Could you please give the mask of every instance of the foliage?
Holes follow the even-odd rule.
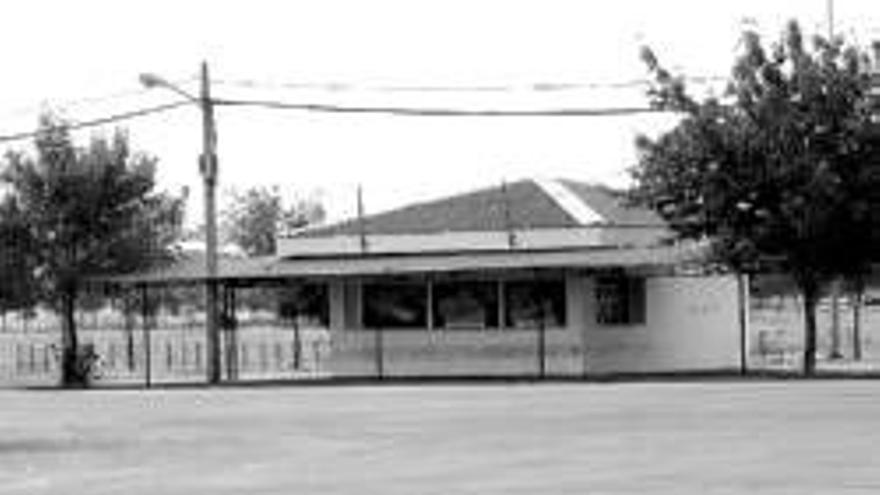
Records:
[[[227,240],[238,245],[250,256],[269,255],[276,253],[276,235],[280,232],[289,232],[323,219],[325,214],[322,204],[310,199],[299,199],[289,206],[285,206],[278,187],[254,187],[243,191],[235,190],[231,192],[231,205],[223,211],[223,227]]]
[[[165,260],[168,254],[167,248],[179,232],[183,204],[180,199],[154,192],[156,159],[130,151],[127,135],[118,130],[111,138],[94,136],[87,147],[76,147],[70,137],[66,124],[51,115],[43,115],[35,141],[36,154],[32,157],[22,153],[8,153],[4,178],[26,230],[28,250],[24,255],[33,268],[34,280],[41,298],[60,311],[62,318],[62,372],[65,385],[76,385],[78,347],[74,314],[80,290],[93,277],[132,271]]]
[[[756,32],[744,32],[744,52],[736,59],[724,97],[699,100],[688,94],[683,79],[667,72],[648,48],[642,56],[657,81],[649,93],[655,106],[684,114],[677,127],[655,140],[639,137],[640,163],[633,169],[635,199],[655,207],[683,237],[711,239],[718,256],[740,269],[754,269],[771,265],[792,275],[804,297],[806,308],[805,370],[812,373],[815,362],[815,305],[824,285],[834,276],[853,276],[865,272],[880,251],[880,144],[871,94],[870,60],[866,54],[839,39],[831,40],[815,37],[808,48],[798,24],[790,22],[780,41],[766,50]]]
[[[0,200],[0,314],[10,310],[17,310],[33,308],[37,295],[33,275],[34,268],[27,254],[31,249],[27,228],[15,197],[7,196]]]

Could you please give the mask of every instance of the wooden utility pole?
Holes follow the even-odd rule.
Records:
[[[218,167],[216,152],[216,130],[213,109],[213,102],[210,95],[210,82],[207,62],[201,62],[201,86],[199,103],[202,114],[203,150],[200,160],[200,171],[203,179],[206,262],[205,282],[206,286],[206,345],[207,357],[206,362],[207,378],[208,384],[218,384],[221,378],[221,365],[219,339],[218,310],[218,277],[216,207],[216,188]]]
[[[217,134],[214,116],[214,104],[210,92],[210,81],[207,63],[203,61],[201,65],[200,92],[198,97],[157,75],[150,73],[140,74],[140,81],[146,88],[162,87],[177,93],[198,106],[202,115],[202,152],[199,158],[199,169],[203,180],[206,265],[205,280],[206,310],[206,360],[207,380],[209,384],[219,383],[221,378],[221,370],[219,322],[219,295],[218,258],[216,212],[216,191],[218,167],[216,151]]]
[[[833,40],[834,36],[834,23],[835,25],[834,16],[834,0],[827,0],[826,3],[827,28],[828,30],[828,39],[829,41]]]

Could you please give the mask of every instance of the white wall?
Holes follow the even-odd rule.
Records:
[[[510,249],[509,233],[504,231],[459,231],[427,234],[371,234],[366,237],[366,253],[428,253],[433,252],[506,250]],[[514,231],[515,249],[554,249],[568,247],[592,247],[602,245],[603,232],[613,230],[599,227],[524,229]],[[355,254],[363,252],[359,236],[339,235],[326,237],[303,237],[281,238],[277,239],[279,256],[284,257],[325,256],[329,254]],[[613,229],[615,242],[635,229]]]
[[[583,329],[585,352],[585,368],[588,373],[663,372],[729,369],[738,369],[740,356],[740,334],[738,286],[735,276],[714,276],[710,277],[655,277],[646,279],[646,316],[644,325],[598,326],[595,317],[595,299],[592,281],[588,279],[572,288],[582,293],[570,297],[588,301],[584,308],[586,325]]]
[[[588,276],[571,273],[567,277],[567,326],[563,329],[549,329],[546,333],[546,371],[549,376],[578,376],[610,373],[700,371],[738,368],[740,347],[738,284],[734,276],[694,277],[651,277],[646,280],[645,324],[602,326],[596,323],[595,281]],[[428,331],[424,329],[384,331],[385,373],[389,375],[537,374],[538,359],[535,349],[537,335],[534,331],[494,330],[463,332]],[[370,374],[374,372],[375,335],[372,331],[355,329],[358,281],[350,279],[330,283],[331,323],[334,363],[330,371],[342,374]]]

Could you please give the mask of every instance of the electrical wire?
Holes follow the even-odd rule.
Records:
[[[570,108],[527,110],[475,110],[432,107],[355,106],[324,104],[294,103],[272,100],[216,99],[213,103],[224,106],[255,107],[283,110],[295,110],[309,112],[364,114],[385,114],[401,116],[454,117],[584,117],[617,116],[652,113],[668,113],[668,110],[649,107]]]
[[[170,103],[128,111],[90,120],[75,122],[71,122],[65,125],[65,128],[71,131],[81,129],[99,126],[121,121],[137,118],[168,111],[185,106],[194,105],[191,101],[183,100]],[[4,135],[0,135],[0,143],[16,141],[33,138],[40,135],[42,131],[37,130]]]
[[[652,84],[651,79],[636,79],[624,81],[608,82],[538,82],[520,85],[361,85],[344,82],[331,81],[325,82],[274,82],[249,79],[219,79],[212,82],[222,85],[235,86],[256,89],[272,89],[315,90],[333,92],[354,91],[377,92],[515,92],[519,91],[554,92],[584,90],[607,90],[628,89],[646,87]],[[691,76],[683,78],[687,82],[691,82],[695,84],[707,84],[727,81],[728,77],[720,76]]]
[[[670,111],[651,107],[566,108],[526,110],[459,109],[439,107],[354,106],[328,104],[294,103],[274,100],[212,99],[213,104],[218,106],[241,107],[258,107],[282,110],[293,110],[309,112],[359,114],[382,114],[400,116],[446,117],[587,117],[620,116],[654,113],[666,113]],[[188,99],[175,102],[113,114],[105,117],[79,122],[71,122],[66,125],[67,130],[75,130],[103,125],[169,111],[184,106],[193,105]],[[0,135],[0,143],[4,143],[28,139],[38,136],[41,131],[37,130],[4,135]]]
[[[0,117],[5,118],[16,118],[25,115],[31,115],[47,108],[58,109],[65,109],[73,107],[91,106],[103,104],[112,101],[131,98],[145,95],[153,91],[148,88],[135,88],[112,93],[88,96],[64,100],[53,101],[47,100],[39,103],[27,104],[13,108],[0,111]],[[178,86],[190,83],[199,79],[195,76],[191,77],[179,79],[170,82]]]

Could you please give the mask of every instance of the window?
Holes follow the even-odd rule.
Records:
[[[435,283],[434,288],[434,327],[449,329],[471,329],[494,328],[498,327],[498,283],[473,281]]]
[[[597,309],[596,318],[597,323],[603,325],[624,325],[641,324],[645,322],[645,296],[644,279],[620,276],[601,277],[596,280],[596,305]]]
[[[505,288],[506,310],[506,326],[513,328],[534,328],[542,323],[546,327],[562,327],[566,325],[566,288],[564,279],[544,280],[516,281],[507,283]]]
[[[329,326],[329,302],[326,284],[305,283],[279,287],[277,291],[278,305],[278,314],[280,318],[290,320],[296,319],[307,322],[312,325],[325,327]],[[255,294],[259,298],[266,298],[266,294]]]
[[[417,283],[401,282],[399,283],[386,283],[364,284],[363,289],[363,319],[365,328],[425,328],[427,320],[427,288],[425,283]]]

